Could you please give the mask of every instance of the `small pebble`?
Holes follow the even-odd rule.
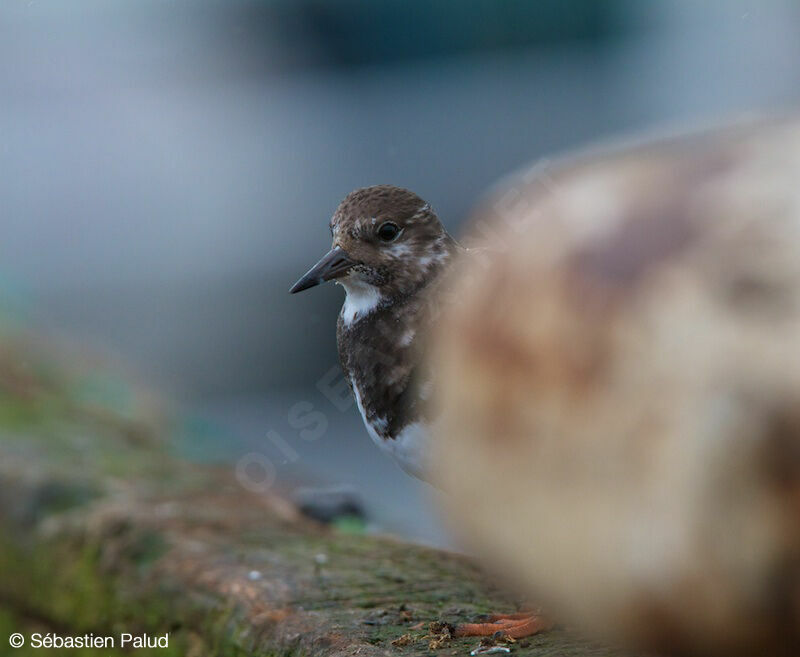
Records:
[[[248,579],[251,581],[257,581],[261,579],[262,578],[262,574],[260,571],[256,570],[251,570],[248,574]]]

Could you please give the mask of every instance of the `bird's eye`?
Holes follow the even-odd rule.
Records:
[[[390,242],[397,238],[401,231],[399,226],[392,222],[384,222],[377,228],[377,236],[383,241]]]

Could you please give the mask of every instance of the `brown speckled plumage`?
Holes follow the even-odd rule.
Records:
[[[433,311],[432,285],[446,266],[457,247],[429,205],[412,192],[383,184],[354,191],[344,199],[330,221],[334,241],[360,263],[355,268],[357,273],[380,290],[383,299],[375,311],[348,325],[341,314],[337,322],[337,341],[342,368],[353,385],[358,386],[366,420],[384,439],[391,440],[409,423],[426,419],[426,407],[417,388],[429,378],[422,370],[422,335]],[[374,235],[375,226],[389,219],[403,229],[402,237],[387,248]],[[398,254],[391,250],[400,246]]]
[[[418,454],[409,455],[407,446],[399,445],[405,429],[412,425],[425,426],[430,419],[425,389],[431,377],[423,370],[424,335],[435,314],[437,284],[459,247],[446,231],[430,205],[411,191],[388,185],[379,185],[353,191],[341,202],[330,221],[333,246],[328,258],[335,264],[336,274],[323,280],[335,280],[346,288],[347,296],[337,323],[337,344],[342,368],[353,390],[368,431],[378,444],[392,453],[403,468],[421,477],[425,471]],[[313,270],[292,289],[298,291],[319,282],[319,275]],[[389,222],[400,231],[394,239],[381,239],[380,228]]]
[[[354,268],[367,282],[376,286],[389,303],[399,303],[413,297],[436,278],[456,248],[455,242],[445,230],[431,206],[411,191],[387,185],[378,185],[357,190],[349,194],[340,204],[330,222],[334,243],[342,248],[358,263]],[[375,234],[375,229],[386,221],[395,222],[403,231],[397,240],[388,245],[382,244]]]

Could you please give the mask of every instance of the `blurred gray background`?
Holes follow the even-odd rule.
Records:
[[[290,297],[286,289],[329,247],[327,220],[341,198],[354,187],[387,182],[412,188],[429,201],[455,234],[472,205],[492,182],[525,163],[615,135],[791,108],[800,100],[800,4],[794,0],[743,2],[736,0],[535,0],[329,0],[4,0],[0,5],[0,314],[23,316],[42,330],[120,357],[148,381],[183,402],[193,420],[192,444],[199,458],[237,459],[255,450],[276,464],[279,478],[354,484],[383,528],[439,543],[444,540],[423,491],[396,469],[371,444],[352,406],[341,411],[316,385],[335,365],[334,324],[342,290],[331,286]],[[329,429],[318,440],[303,440],[289,422],[289,409],[301,400],[325,414]]]

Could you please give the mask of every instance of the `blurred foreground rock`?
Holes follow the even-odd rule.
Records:
[[[452,519],[468,546],[563,621],[671,655],[800,655],[800,122],[785,120],[625,148],[553,167],[539,165],[506,182],[475,217],[473,234],[490,248],[465,260],[456,278],[457,303],[446,306],[438,341],[444,423],[435,460]]]
[[[273,489],[258,495],[239,483],[233,464],[212,467],[189,463],[177,452],[176,429],[160,406],[119,371],[111,371],[82,355],[65,364],[62,355],[36,343],[0,335],[0,654],[7,654],[10,634],[20,632],[28,639],[26,647],[12,651],[18,657],[42,653],[29,645],[31,634],[119,636],[121,632],[159,636],[169,632],[169,649],[135,650],[137,657],[228,655],[426,655],[433,641],[435,653],[467,655],[478,640],[449,640],[445,626],[429,635],[430,621],[463,622],[488,611],[513,611],[516,607],[462,557],[387,539],[334,531],[305,519]],[[517,655],[611,657],[614,653],[587,644],[563,632],[554,632],[512,649]],[[117,644],[115,650],[50,650],[53,655],[131,655]]]

